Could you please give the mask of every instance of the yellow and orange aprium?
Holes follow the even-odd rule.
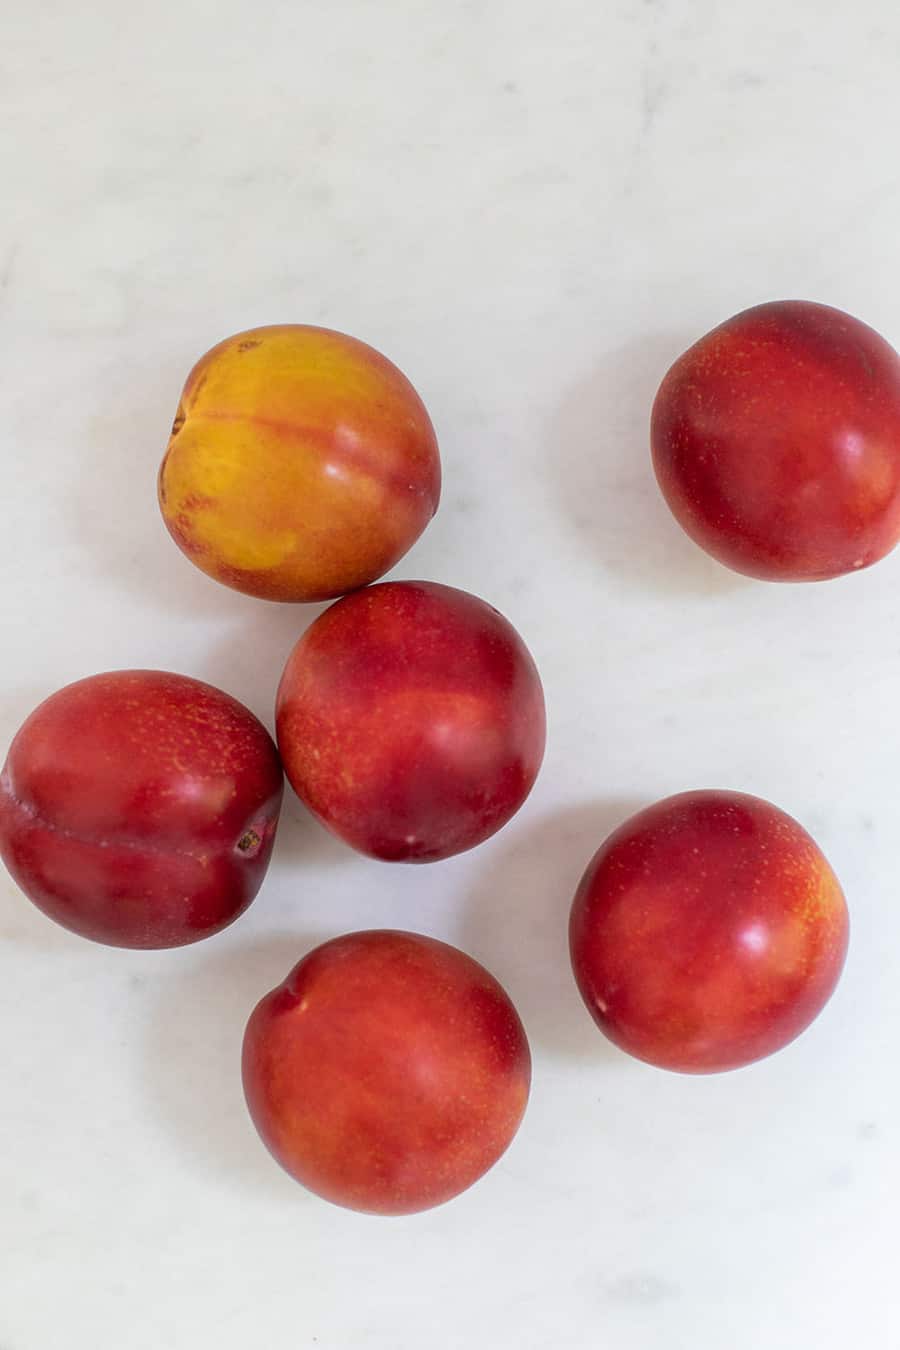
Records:
[[[242,592],[271,600],[312,601],[332,598],[378,579],[408,551],[436,511],[440,494],[440,461],[435,433],[423,402],[401,371],[368,344],[335,331],[304,325],[277,325],[250,330],[223,340],[196,363],[185,384],[159,475],[159,501],[168,530],[185,554],[206,574]]]

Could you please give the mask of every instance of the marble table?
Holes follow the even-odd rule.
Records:
[[[375,865],[331,840],[290,797],[269,882],[248,915],[217,939],[178,952],[123,953],[82,942],[49,923],[0,878],[0,1347],[4,1350],[245,1350],[250,1346],[326,1350],[833,1350],[891,1342],[900,1094],[897,1066],[900,833],[900,555],[847,580],[807,587],[754,584],[717,567],[679,532],[656,491],[646,450],[649,403],[667,364],[694,338],[736,309],[790,295],[840,305],[900,343],[899,177],[896,166],[900,16],[889,0],[761,6],[748,0],[556,0],[274,0],[249,8],[232,0],[162,0],[145,10],[103,0],[72,6],[5,1],[0,52],[0,437],[2,465],[0,734],[5,744],[33,704],[64,682],[101,669],[142,665],[178,669],[227,687],[269,722],[281,662],[317,609],[262,604],[215,586],[180,557],[158,518],[154,478],[184,375],[196,356],[227,332],[269,321],[311,321],[350,331],[382,349],[410,375],[430,408],[441,440],[446,484],[439,516],[393,575],[432,578],[482,593],[521,629],[544,675],[551,727],[545,767],[529,803],[503,833],[471,854],[426,869]],[[536,1058],[532,1104],[503,1162],[464,1198],[414,1219],[380,1221],[329,1207],[295,1186],[264,1153],[245,1114],[236,1061],[247,1011],[312,943],[370,925],[415,928],[459,944],[495,971],[521,1008]],[[696,1079],[657,1072],[614,1051],[591,1026],[568,972],[565,931],[568,900],[587,859],[612,826],[641,803],[692,786],[729,786],[771,797],[814,832],[844,882],[854,923],[850,959],[838,993],[812,1030],[779,1056],[735,1074]]]

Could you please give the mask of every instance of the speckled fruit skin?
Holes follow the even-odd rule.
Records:
[[[514,1007],[498,982],[478,963],[450,945],[412,933],[378,930],[342,936],[313,950],[259,1003],[248,1022],[243,1045],[243,1083],[250,1114],[265,1144],[281,1165],[303,1185],[334,1204],[376,1214],[409,1214],[449,1201],[483,1175],[508,1147],[522,1119],[529,1093],[531,1064],[527,1038]]]
[[[492,606],[465,592],[431,582],[386,582],[342,599],[321,615],[300,639],[289,658],[277,694],[277,736],[288,779],[304,803],[328,828],[359,851],[386,861],[428,862],[448,857],[477,845],[504,825],[525,800],[539,771],[545,743],[545,713],[541,682],[529,652],[512,626]]]
[[[633,816],[611,835],[592,860],[575,895],[570,922],[570,947],[575,978],[589,1011],[606,1035],[628,1053],[660,1067],[692,1074],[734,1069],[771,1054],[798,1036],[820,1012],[838,981],[848,946],[848,916],[840,884],[814,841],[793,818],[759,798],[729,791],[696,791],[668,798]]]
[[[375,580],[393,566],[414,543],[437,509],[440,493],[440,461],[434,431],[423,403],[405,376],[380,353],[349,335],[300,324],[253,329],[226,339],[201,358],[187,378],[159,476],[159,501],[167,528],[183,552],[206,574],[235,589],[268,600],[307,601],[329,599]]]
[[[674,363],[658,391],[652,414],[651,437],[654,466],[659,485],[678,522],[699,545],[725,565],[755,578],[780,581],[808,581],[832,578],[871,565],[891,551],[900,537],[900,357],[873,329],[839,310],[806,301],[766,303],[734,316],[701,339]]]
[[[188,677],[158,671],[138,670],[99,674],[71,684],[49,697],[30,715],[14,738],[0,780],[0,855],[19,886],[45,914],[82,936],[115,946],[141,948],[173,947],[195,941],[223,929],[247,907],[261,885],[271,854],[282,795],[283,775],[275,746],[262,724],[242,705],[220,690]]]

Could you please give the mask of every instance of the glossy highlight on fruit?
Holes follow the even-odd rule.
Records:
[[[277,325],[241,332],[219,343],[197,362],[186,382],[159,475],[159,501],[167,529],[186,556],[211,577],[242,592],[273,601],[327,600],[369,583],[385,573],[407,552],[436,512],[440,494],[440,460],[434,431],[423,403],[405,376],[373,347],[339,332],[305,325]]]
[[[98,674],[66,686],[41,703],[15,735],[0,780],[0,855],[21,889],[45,914],[79,935],[110,945],[139,948],[173,947],[195,941],[223,929],[249,905],[262,883],[272,850],[283,789],[281,765],[272,739],[252,713],[229,695],[201,681],[161,671],[137,670]]]
[[[821,304],[787,301],[763,304],[732,317],[699,340],[675,362],[660,386],[652,412],[651,437],[654,467],[660,487],[674,515],[694,541],[725,565],[754,578],[800,582],[831,578],[870,566],[892,550],[900,537],[900,357],[876,332],[852,316]]]
[[[313,950],[259,1003],[246,1026],[242,1062],[244,1088],[250,1115],[265,1144],[281,1165],[303,1185],[334,1204],[377,1214],[408,1214],[446,1202],[471,1185],[496,1162],[515,1136],[526,1106],[530,1083],[530,1054],[524,1030],[510,999],[492,975],[462,951],[428,937],[387,929],[342,935]]]
[[[546,741],[542,685],[529,651],[508,621],[487,603],[463,591],[431,582],[385,582],[341,599],[318,618],[298,641],[286,664],[277,696],[277,737],[287,776],[298,795],[323,824],[360,852],[388,861],[425,862],[445,858],[477,845],[503,826],[526,799],[538,773]]]
[[[571,957],[578,987],[597,1025],[622,1049],[654,1065],[683,1072],[702,1073],[736,1068],[771,1054],[798,1036],[820,1012],[838,981],[847,951],[848,917],[842,889],[819,847],[794,819],[760,798],[734,792],[697,790],[665,799],[625,821],[599,849],[586,871],[575,896],[570,919]]]

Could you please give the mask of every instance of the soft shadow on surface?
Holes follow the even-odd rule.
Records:
[[[655,480],[650,453],[650,412],[659,385],[669,366],[695,339],[683,335],[654,335],[607,355],[569,391],[549,426],[547,464],[563,510],[602,566],[643,587],[668,593],[720,594],[746,584],[745,580],[713,560],[688,538],[671,514]]]
[[[317,867],[339,865],[359,860],[359,855],[321,825],[296,796],[286,780],[284,801],[272,861],[281,867]],[[298,872],[298,881],[302,883],[303,875]]]
[[[283,979],[302,956],[326,936],[307,932],[272,936],[217,950],[215,939],[204,945],[195,962],[180,964],[180,970],[162,983],[157,1007],[152,1011],[143,1056],[144,1081],[150,1109],[161,1117],[179,1148],[202,1170],[218,1173],[225,1183],[285,1194],[282,1173],[257,1136],[245,1106],[241,1082],[241,1049],[245,1025],[256,1003]],[[298,1200],[308,1194],[295,1185]]]
[[[166,530],[157,501],[157,474],[167,443],[186,371],[148,369],[133,360],[123,360],[121,370],[108,376],[106,405],[91,419],[79,450],[68,491],[69,508],[66,517],[84,555],[104,582],[115,581],[129,595],[139,594],[167,614],[210,617],[234,615],[236,595],[200,572],[181,552]]]
[[[252,602],[246,613],[207,645],[199,659],[193,662],[190,674],[222,688],[246,704],[273,731],[276,695],[284,666],[297,640],[326,608],[328,604],[280,605],[257,601]]]
[[[40,911],[22,892],[0,862],[0,946],[15,945],[28,948],[48,954],[72,954],[75,944],[83,944],[85,940],[63,928]]]
[[[578,883],[593,854],[616,827],[646,803],[618,800],[571,807],[534,824],[524,823],[488,867],[468,901],[461,931],[461,945],[500,979],[516,1003],[532,1042],[552,1052],[583,1059],[621,1061],[622,1057],[595,1026],[580,997],[571,970],[568,947],[569,909]]]
[[[191,674],[224,689],[243,702],[274,732],[276,694],[284,665],[298,638],[332,602],[319,604],[274,606],[264,604],[244,622],[229,628],[221,639],[212,643],[199,663],[194,664]],[[327,831],[307,810],[285,778],[284,798],[274,854],[275,863],[326,865],[352,860],[354,853]]]

